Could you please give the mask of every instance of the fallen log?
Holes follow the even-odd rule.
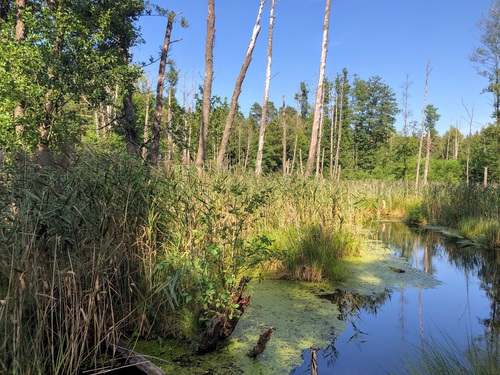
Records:
[[[148,375],[167,375],[161,368],[157,366],[147,359],[142,355],[129,348],[122,343],[111,345],[110,349],[119,355],[119,358],[125,361],[126,364],[131,365]]]

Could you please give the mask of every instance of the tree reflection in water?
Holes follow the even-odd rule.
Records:
[[[318,297],[327,299],[338,306],[340,319],[346,322],[346,332],[342,332],[335,338],[330,346],[316,351],[321,374],[382,373],[398,371],[399,354],[389,348],[401,349],[404,345],[421,346],[423,351],[425,341],[441,333],[455,335],[457,340],[465,346],[472,340],[486,347],[491,352],[499,353],[500,341],[500,313],[499,309],[500,291],[500,250],[487,249],[470,246],[470,242],[464,242],[457,238],[449,237],[436,230],[420,229],[410,229],[402,223],[385,223],[373,230],[373,239],[383,241],[391,250],[393,256],[406,258],[412,266],[433,275],[444,283],[440,286],[431,290],[422,289],[393,291],[387,290],[380,294],[363,295],[338,289],[330,293],[323,293]],[[307,373],[309,364],[305,362],[302,366],[294,370],[292,374]],[[303,353],[305,358],[309,358],[309,349]],[[367,365],[365,361],[374,361],[373,365]]]

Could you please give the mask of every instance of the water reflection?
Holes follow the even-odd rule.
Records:
[[[400,369],[400,357],[405,348],[424,347],[425,340],[432,338],[438,341],[450,338],[465,345],[471,339],[490,345],[490,350],[498,351],[500,327],[499,305],[500,295],[500,254],[498,250],[477,249],[471,246],[463,247],[457,238],[449,238],[434,230],[410,229],[401,223],[384,223],[373,231],[373,239],[387,243],[394,257],[403,257],[414,267],[433,275],[444,283],[438,287],[431,289],[412,289],[397,291],[385,291],[379,294],[366,296],[339,290],[319,296],[339,305],[339,318],[346,322],[347,329],[332,341],[330,346],[317,351],[318,365],[320,374],[354,374],[358,373],[369,374],[396,372]],[[303,365],[294,370],[292,374],[310,373],[308,359]],[[304,358],[309,358],[309,351],[305,351]]]

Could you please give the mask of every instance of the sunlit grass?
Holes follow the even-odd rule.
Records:
[[[435,375],[449,374],[450,375],[494,375],[500,373],[500,357],[498,352],[498,348],[490,347],[487,342],[470,339],[467,344],[461,345],[446,334],[442,335],[443,340],[439,341],[433,338],[425,342],[423,348],[419,348],[415,347],[412,351],[406,353],[402,359],[402,363],[406,373],[418,375],[422,374]]]

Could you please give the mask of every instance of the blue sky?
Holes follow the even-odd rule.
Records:
[[[430,55],[431,65],[427,102],[437,107],[441,118],[437,125],[439,133],[443,134],[451,124],[458,125],[463,133],[468,133],[468,117],[461,100],[471,109],[474,104],[474,131],[491,122],[491,95],[481,93],[488,81],[477,74],[469,57],[474,48],[480,46],[477,24],[491,5],[491,0],[332,0],[327,67],[326,75],[331,78],[346,66],[351,76],[356,74],[364,80],[377,75],[393,89],[401,107],[403,86],[407,73],[412,83],[410,90],[410,104],[414,120],[421,121],[427,59]],[[280,0],[275,9],[276,16],[274,31],[272,75],[269,98],[280,106],[283,94],[288,105],[296,106],[293,97],[298,91],[300,82],[305,80],[310,89],[309,99],[313,102],[319,67],[325,0]],[[230,99],[252,32],[260,0],[216,0],[216,39],[214,53],[214,71],[213,94]],[[181,99],[184,92],[191,92],[193,85],[201,84],[204,73],[204,47],[206,32],[207,0],[170,0],[157,3],[186,17],[190,27],[184,30],[177,23],[172,33],[172,40],[183,39],[172,45],[170,55],[181,71],[177,94]],[[240,105],[246,116],[253,102],[262,103],[265,79],[267,40],[270,0],[267,0],[261,22],[262,27],[240,98]],[[166,19],[159,17],[145,17],[139,22],[145,43],[133,49],[135,61],[147,61],[150,56],[158,57],[165,30]],[[146,68],[155,86],[158,64]],[[402,116],[398,115],[396,127],[401,130]]]

